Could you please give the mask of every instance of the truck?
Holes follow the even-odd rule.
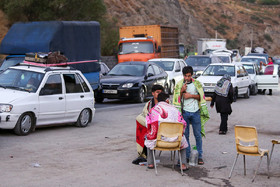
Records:
[[[27,53],[34,53],[41,52],[46,53],[58,51],[67,57],[69,62],[78,62],[76,63],[70,63],[72,67],[81,71],[90,83],[94,91],[99,87],[100,58],[101,54],[100,45],[100,24],[95,21],[39,21],[37,22],[20,22],[13,24],[6,35],[3,39],[0,46],[0,54],[8,55],[3,62],[0,70],[4,70],[11,66],[18,64],[24,61],[25,55]]]
[[[120,27],[119,31],[120,39],[118,43],[118,63],[129,61],[147,61],[153,58],[179,58],[179,37],[178,27],[165,26],[159,25],[144,25],[142,26],[130,26]]]
[[[226,49],[226,39],[209,38],[199,38],[197,41],[197,51],[198,55],[206,55],[210,54],[215,50],[222,49]]]

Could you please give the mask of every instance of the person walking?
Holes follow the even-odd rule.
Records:
[[[208,121],[209,115],[202,85],[198,80],[192,78],[193,72],[193,68],[190,66],[185,66],[182,71],[184,78],[176,84],[173,97],[173,105],[174,105],[181,110],[184,120],[188,123],[184,133],[187,139],[188,145],[186,152],[187,162],[189,161],[191,149],[190,150],[189,135],[189,130],[190,124],[192,124],[193,132],[195,138],[197,151],[198,151],[198,164],[203,166],[204,162],[202,156],[203,152],[202,147],[202,136],[205,136],[204,124]]]
[[[224,135],[227,133],[228,129],[227,120],[228,122],[228,114],[229,116],[232,112],[231,104],[233,101],[233,88],[231,82],[231,77],[227,74],[225,74],[217,83],[215,87],[214,95],[212,96],[212,100],[210,106],[212,109],[215,103],[216,105],[216,109],[217,113],[220,113],[221,119],[220,127],[219,132],[220,135]]]

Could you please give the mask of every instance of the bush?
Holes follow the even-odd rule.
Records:
[[[225,35],[227,34],[226,29],[230,29],[229,28],[228,26],[224,24],[221,24],[217,26],[216,25],[215,30],[218,30],[216,31],[222,34]]]
[[[280,3],[280,1],[278,0],[259,0],[259,3],[263,5],[279,5]]]

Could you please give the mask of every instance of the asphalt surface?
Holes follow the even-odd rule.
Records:
[[[171,169],[172,163],[170,159],[170,152],[163,152],[159,158],[158,177],[153,170],[149,170],[144,166],[135,165],[130,162],[137,157],[135,139],[135,119],[145,104],[136,104],[128,101],[124,102],[115,100],[96,105],[96,114],[91,124],[85,128],[78,128],[71,125],[63,125],[51,127],[39,128],[33,133],[24,137],[17,136],[7,130],[0,130],[0,172],[0,186],[99,186],[225,186],[280,186],[280,146],[276,145],[274,150],[271,167],[271,176],[268,180],[266,173],[266,158],[263,159],[257,176],[254,183],[251,182],[259,157],[246,157],[247,176],[243,176],[243,161],[240,155],[231,179],[227,179],[236,154],[234,135],[234,125],[240,125],[257,126],[259,138],[259,144],[261,148],[271,149],[271,139],[280,137],[279,115],[280,95],[280,89],[273,91],[273,96],[263,95],[252,96],[248,99],[240,98],[232,105],[233,111],[229,118],[229,131],[227,135],[218,135],[220,118],[214,109],[209,108],[211,118],[206,124],[206,136],[203,140],[204,165],[192,167],[181,176],[179,168]],[[196,144],[192,134],[190,144]]]

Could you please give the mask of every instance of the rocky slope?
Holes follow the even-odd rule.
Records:
[[[151,1],[143,0],[104,0],[108,11],[108,15],[114,19],[117,20],[118,26],[136,25],[157,24],[176,26],[178,26],[180,30],[180,42],[185,44],[192,48],[196,45],[197,38],[210,37],[215,37],[217,32],[218,38],[224,38],[229,39],[229,43],[232,48],[239,48],[242,54],[244,51],[245,46],[251,47],[251,39],[253,46],[261,46],[268,50],[268,54],[275,55],[280,54],[280,50],[279,46],[280,38],[279,36],[280,30],[279,24],[280,20],[280,6],[261,6],[248,3],[238,0],[234,1],[228,0],[149,0]]]
[[[250,47],[252,41],[253,47],[260,46],[264,47],[270,55],[280,55],[280,25],[280,6],[263,6],[252,4],[239,0],[136,0],[104,0],[108,13],[108,17],[116,21],[118,26],[138,25],[157,24],[175,26],[179,27],[180,33],[180,43],[184,43],[191,51],[195,50],[196,42],[197,38],[213,38],[217,35],[218,38],[224,38],[228,39],[229,48],[239,48],[241,53],[244,53],[244,46]],[[0,42],[8,30],[8,21],[0,10]]]

